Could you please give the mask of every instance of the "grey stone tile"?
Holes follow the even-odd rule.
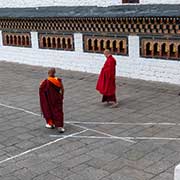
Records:
[[[161,160],[157,162],[156,162],[143,170],[146,172],[148,172],[154,174],[159,174],[166,171],[167,170],[173,166],[174,165],[170,162],[165,160]]]
[[[57,167],[57,164],[49,161],[48,162],[46,161],[43,162],[38,164],[34,164],[36,165],[30,167],[32,172],[33,172],[40,175],[41,174],[46,173],[46,172],[51,170]]]
[[[120,170],[114,173],[110,176],[110,179],[115,180],[145,180],[149,179],[153,177],[153,175],[149,173],[145,173],[144,171],[140,170],[138,170],[134,168],[127,166],[124,167]]]
[[[81,164],[79,165],[74,167],[70,169],[71,171],[75,173],[80,172],[89,167],[87,164]]]
[[[106,165],[101,166],[101,169],[105,170],[109,172],[111,174],[115,172],[120,170],[120,169],[126,165],[126,160],[122,158],[118,158],[120,159],[116,159],[105,164]]]
[[[65,178],[64,180],[84,180],[84,177],[75,173],[74,174]],[[87,180],[88,180],[88,179],[87,178]]]
[[[174,176],[174,175],[166,172],[164,173],[159,174],[161,175],[156,176],[153,178],[151,179],[154,180],[173,180]]]
[[[89,167],[87,168],[82,171],[77,172],[78,175],[80,175],[85,179],[89,180],[94,179],[92,180],[97,180],[101,179],[106,176],[110,174],[106,171],[100,169],[96,169],[92,167]]]
[[[82,156],[78,156],[74,158],[67,160],[63,162],[62,163],[63,166],[68,168],[72,168],[76,166],[84,163],[90,160],[92,158],[90,156],[84,155],[80,155]]]
[[[3,180],[18,180],[20,179],[16,177],[12,175],[13,176],[9,175],[7,176],[5,176],[1,177],[0,175],[0,178]]]
[[[46,174],[42,174],[38,176],[33,178],[33,180],[61,180],[61,178],[51,174],[45,173]]]
[[[116,155],[111,153],[107,153],[102,150],[94,150],[92,151],[87,154],[94,158],[101,160],[109,161],[112,160],[116,159],[119,157]]]
[[[8,176],[8,175],[13,173],[16,172],[16,171],[22,169],[14,164],[9,164],[8,166],[2,167],[0,169],[0,176],[4,177],[2,176]]]
[[[59,167],[53,169],[48,172],[53,175],[62,179],[64,179],[69,176],[73,175],[74,173],[72,170],[71,172],[69,168],[64,168],[63,166],[59,166]]]
[[[16,177],[21,180],[31,180],[35,177],[38,176],[38,175],[30,170],[31,169],[25,168],[21,168],[23,169],[20,169],[16,171],[13,173],[15,177]]]

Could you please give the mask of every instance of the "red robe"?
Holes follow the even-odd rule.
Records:
[[[99,78],[97,82],[96,89],[102,94],[106,96],[111,96],[115,95],[116,87],[115,81],[116,65],[116,61],[111,54],[107,59],[103,67],[99,76]]]
[[[52,120],[54,125],[57,127],[63,127],[64,125],[63,105],[63,96],[60,92],[61,87],[59,87],[47,79],[41,83],[39,90],[40,102],[40,104],[42,113],[47,122],[50,118]],[[59,79],[57,80],[61,83],[58,84],[62,84],[61,79]]]

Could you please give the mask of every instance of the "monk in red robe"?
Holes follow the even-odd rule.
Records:
[[[104,53],[105,57],[107,58],[105,63],[103,67],[99,76],[99,78],[97,82],[96,89],[103,95],[102,100],[102,102],[107,102],[109,104],[111,101],[112,103],[112,107],[117,107],[118,104],[116,98],[116,86],[115,82],[116,66],[116,61],[114,57],[111,54],[109,50],[105,50]]]
[[[48,78],[42,81],[39,88],[40,104],[42,113],[46,121],[46,128],[52,128],[56,127],[59,132],[62,133],[65,131],[64,128],[64,120],[63,107],[63,103],[64,89],[62,81],[60,78],[55,77],[55,72],[56,74],[55,68],[51,68],[48,72]]]

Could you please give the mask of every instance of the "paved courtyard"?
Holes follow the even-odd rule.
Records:
[[[40,81],[46,77],[47,68],[37,67],[4,62],[0,62],[0,179],[3,180],[173,180],[174,167],[180,162],[180,96],[177,95],[180,91],[179,86],[150,82],[139,80],[117,77],[117,95],[119,103],[119,107],[113,109],[107,106],[101,104],[101,96],[96,92],[95,87],[97,79],[97,75],[85,73],[66,71],[58,69],[56,74],[64,79],[65,91],[64,108],[66,133],[60,134],[55,130],[46,129],[44,120],[41,116],[39,106],[38,88]]]

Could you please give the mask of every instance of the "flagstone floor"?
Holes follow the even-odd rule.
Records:
[[[45,122],[41,116],[39,105],[38,89],[40,81],[46,77],[47,72],[47,68],[10,63],[4,62],[0,62],[0,179],[5,180],[173,180],[173,176],[175,166],[180,163],[180,96],[178,96],[180,90],[180,86],[172,85],[161,83],[117,77],[117,96],[119,104],[118,108],[110,108],[109,106],[101,104],[101,97],[95,89],[97,79],[97,75],[87,73],[68,71],[57,69],[57,75],[62,78],[65,86],[65,96],[64,103],[65,123],[66,133],[60,134],[55,130],[45,129]]]

